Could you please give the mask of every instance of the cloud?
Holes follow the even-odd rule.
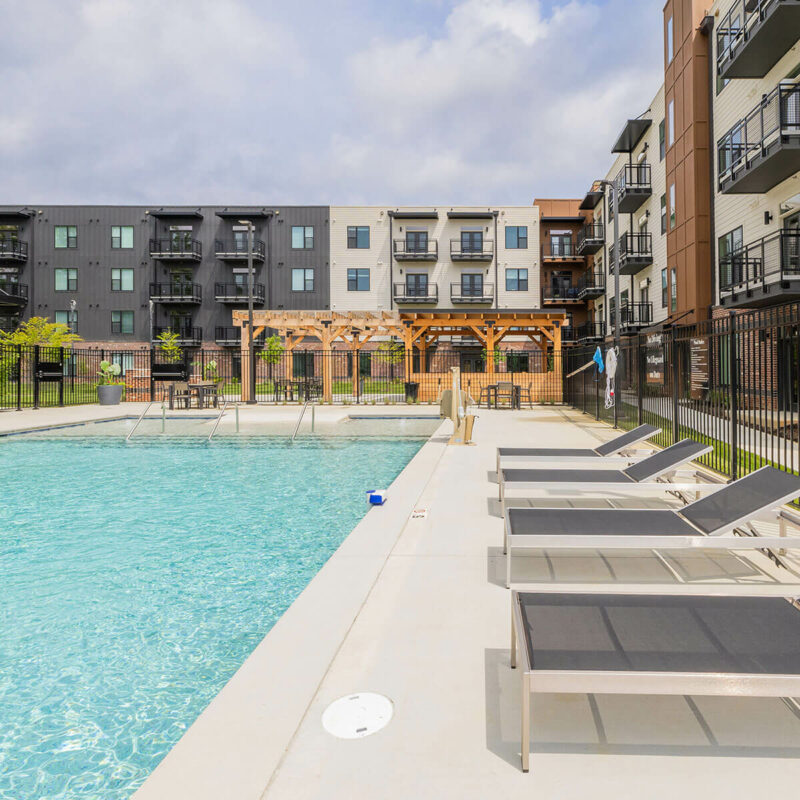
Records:
[[[323,203],[529,203],[534,196],[576,196],[611,163],[610,144],[625,118],[645,110],[661,79],[661,12],[655,0],[575,0],[543,3],[538,0],[457,0],[453,2],[344,0],[287,5],[277,0],[170,0],[41,0],[10,6],[4,13],[4,47],[0,57],[5,107],[0,113],[0,159],[5,165],[0,202]]]

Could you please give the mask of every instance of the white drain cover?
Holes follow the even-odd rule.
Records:
[[[393,714],[393,703],[388,697],[374,693],[358,693],[340,698],[329,705],[322,715],[322,724],[326,731],[337,738],[350,739],[366,737],[379,731],[391,721]]]

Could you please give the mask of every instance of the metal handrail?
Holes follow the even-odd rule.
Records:
[[[127,436],[125,442],[129,441],[138,426],[143,419],[150,407],[157,401],[151,400],[141,414],[137,420],[135,424]],[[163,400],[162,403],[163,406]]]
[[[306,399],[297,422],[290,441],[294,441],[303,418],[306,409],[309,404],[310,400]]]
[[[224,414],[228,404],[228,400],[224,400],[222,408],[218,416],[215,421],[214,425],[210,433],[207,441],[211,441]]]

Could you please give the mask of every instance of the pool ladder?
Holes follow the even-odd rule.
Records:
[[[311,400],[307,399],[304,404],[291,437],[291,441],[294,441],[298,432],[301,423],[306,410]],[[314,429],[314,406],[312,403],[312,433]]]
[[[210,433],[207,441],[211,441],[215,433],[224,414],[228,404],[227,399],[223,403],[222,409],[217,417],[211,432]],[[237,409],[237,432],[238,430],[238,407]]]
[[[147,412],[153,404],[159,401],[152,400],[147,405],[126,437],[126,442],[129,441],[135,431],[145,416]],[[162,433],[164,428],[164,423],[166,411],[166,406],[162,400]]]

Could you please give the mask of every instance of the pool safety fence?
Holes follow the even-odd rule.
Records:
[[[563,402],[562,352],[503,350],[491,351],[431,348],[424,352],[381,348],[367,351],[297,349],[292,351],[254,350],[256,402],[275,404],[313,402],[348,404],[436,403],[442,390],[451,387],[451,367],[460,366],[462,385],[478,403],[489,395],[486,387],[512,383],[522,404]],[[158,349],[116,350],[0,345],[0,410],[76,405],[96,402],[101,362],[108,361],[119,366],[118,379],[125,384],[123,401],[145,402],[168,399],[171,384],[212,382],[218,385],[219,397],[232,403],[247,400],[246,378],[250,353],[237,350],[185,349],[178,357],[169,358]]]

